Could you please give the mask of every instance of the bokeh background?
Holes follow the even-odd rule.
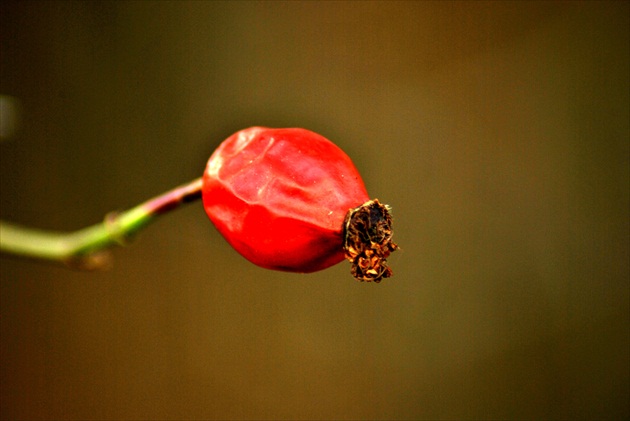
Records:
[[[0,92],[19,99],[22,123],[14,136],[0,144],[0,217],[45,229],[74,230],[100,221],[107,212],[126,208],[201,175],[211,151],[232,132],[254,125],[309,128],[333,140],[353,158],[371,194],[394,207],[396,241],[403,247],[390,259],[396,276],[378,285],[356,283],[345,263],[318,273],[303,275],[263,270],[242,259],[217,233],[198,202],[166,216],[147,229],[128,248],[115,250],[115,268],[103,273],[76,272],[57,266],[1,256],[0,289],[1,419],[618,419],[630,417],[629,196],[630,13],[629,2],[17,2],[0,2]]]

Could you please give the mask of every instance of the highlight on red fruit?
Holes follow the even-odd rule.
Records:
[[[240,131],[227,138],[210,157],[203,176],[202,197],[206,213],[217,229],[236,251],[254,264],[270,269],[304,273],[322,270],[346,259],[352,262],[352,273],[358,280],[379,282],[392,274],[385,259],[398,247],[392,242],[391,217],[389,207],[369,198],[363,182],[356,168],[350,159],[340,148],[324,137],[311,131],[299,128],[276,129],[261,127],[252,127]]]

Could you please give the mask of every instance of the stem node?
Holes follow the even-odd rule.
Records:
[[[20,226],[0,220],[0,252],[44,260],[61,262],[72,268],[84,270],[102,270],[111,267],[113,259],[111,253],[106,249],[112,246],[126,246],[133,235],[151,222],[157,217],[182,205],[201,198],[202,179],[198,178],[126,211],[108,213],[101,223],[71,233],[64,233],[38,230]]]

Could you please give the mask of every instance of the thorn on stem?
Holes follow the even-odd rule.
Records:
[[[76,270],[85,271],[105,271],[111,269],[113,266],[113,256],[110,250],[100,250],[90,253],[77,256],[73,256],[65,260],[64,263],[69,267]]]

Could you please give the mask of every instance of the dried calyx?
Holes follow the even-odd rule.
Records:
[[[345,256],[352,264],[351,274],[360,281],[374,282],[378,283],[384,278],[392,276],[392,271],[387,264],[387,257],[399,247],[392,240],[392,220],[389,206],[381,204],[377,198],[349,211],[344,222],[344,244]]]

